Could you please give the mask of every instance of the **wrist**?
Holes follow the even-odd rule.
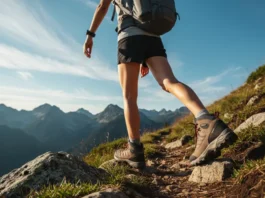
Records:
[[[95,33],[89,30],[87,30],[86,35],[93,38],[97,35]]]

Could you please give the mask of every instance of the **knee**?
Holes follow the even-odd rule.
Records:
[[[162,87],[162,89],[168,92],[170,92],[170,90],[174,84],[178,83],[179,82],[175,79],[164,79],[163,81],[158,84]]]

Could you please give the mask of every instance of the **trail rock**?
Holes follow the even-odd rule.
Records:
[[[259,83],[255,85],[254,90],[259,90],[260,89],[262,84],[260,83]]]
[[[192,137],[188,135],[184,135],[180,140],[177,140],[173,142],[169,143],[165,145],[165,148],[170,149],[178,148],[181,147],[189,142],[192,138]]]
[[[254,96],[251,98],[250,99],[247,104],[247,106],[252,106],[253,105],[258,101],[259,97],[258,96]]]
[[[179,170],[181,167],[179,163],[177,163],[173,165],[170,167],[170,169]]]
[[[233,164],[229,161],[215,161],[210,164],[211,165],[198,166],[194,169],[189,179],[190,182],[203,183],[209,183],[220,182],[230,176],[233,170]]]
[[[112,189],[111,188],[107,189],[103,191],[93,193],[83,197],[84,198],[129,198],[126,194],[116,189]]]
[[[247,128],[252,125],[254,126],[258,126],[264,122],[265,122],[265,112],[257,114],[256,114],[247,119],[246,121],[239,126],[234,130],[237,134],[238,133],[242,130]]]
[[[48,152],[44,154],[39,156],[33,160],[27,163],[20,168],[14,170],[0,178],[0,196],[7,197],[25,197],[29,193],[31,189],[35,190],[39,190],[42,186],[49,185],[58,184],[62,182],[65,178],[67,182],[76,183],[78,179],[81,182],[90,182],[94,184],[99,180],[103,180],[104,176],[107,176],[105,171],[88,165],[84,162],[80,160],[76,157],[69,154],[63,152],[55,153]]]

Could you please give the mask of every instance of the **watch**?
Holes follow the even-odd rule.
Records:
[[[97,35],[95,33],[88,30],[87,29],[86,35],[88,35],[92,37],[95,37]]]

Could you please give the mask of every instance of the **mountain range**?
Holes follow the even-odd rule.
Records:
[[[126,128],[123,109],[116,105],[110,104],[101,112],[94,115],[87,110],[81,108],[74,112],[65,113],[57,107],[49,104],[44,104],[30,111],[23,110],[19,111],[0,103],[0,147],[1,151],[9,151],[5,154],[2,153],[1,159],[6,163],[1,163],[0,170],[0,175],[20,165],[43,152],[48,151],[67,151],[77,155],[81,155],[86,153],[95,146],[104,142],[127,136]],[[141,109],[139,110],[141,119],[140,126],[140,132],[151,131],[172,123],[178,118],[190,113],[185,106],[173,111],[162,109],[161,111]]]

